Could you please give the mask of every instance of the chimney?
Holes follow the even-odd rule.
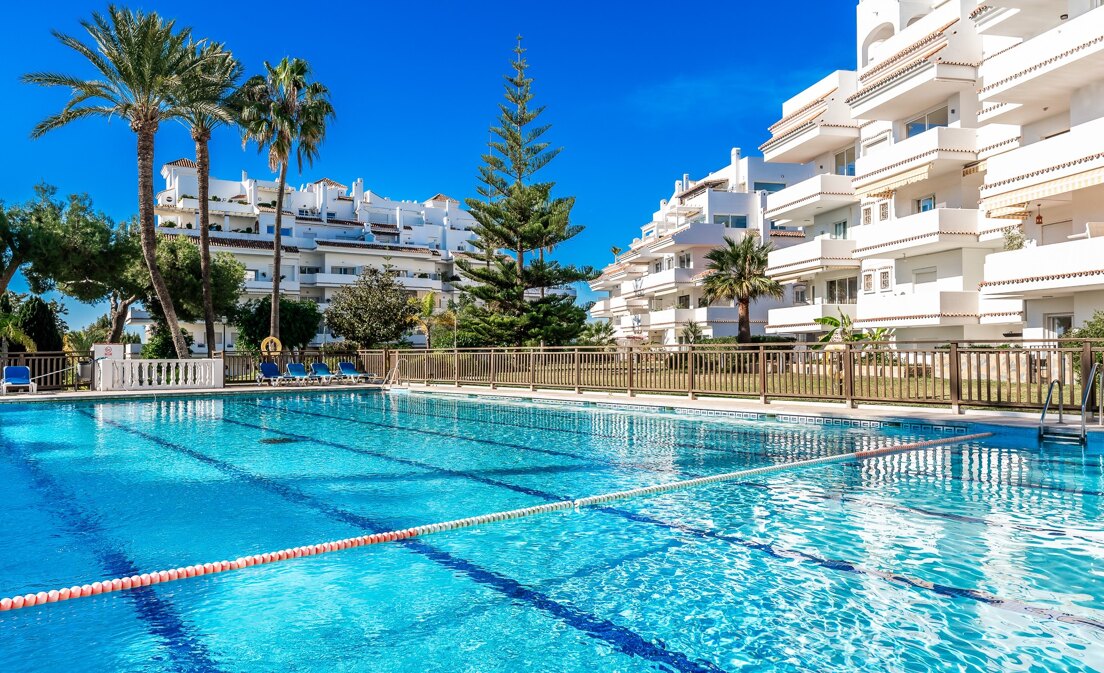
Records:
[[[733,178],[729,188],[733,190],[745,181],[745,176],[742,176],[741,155],[741,149],[735,146],[731,151],[731,163]]]
[[[688,189],[690,185],[690,180],[689,175],[688,173],[684,173],[682,181],[683,183],[683,189]]]
[[[356,203],[359,203],[363,195],[363,181],[361,178],[357,178],[353,183],[352,192],[352,197]]]

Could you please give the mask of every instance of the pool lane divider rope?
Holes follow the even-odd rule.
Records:
[[[903,452],[982,439],[993,436],[990,432],[977,433],[894,445],[848,453],[777,464],[592,496],[481,515],[398,530],[371,534],[241,557],[231,561],[223,560],[134,575],[0,599],[0,612],[42,605],[219,573],[358,547],[413,538],[448,531],[553,512],[605,504],[612,501],[654,495],[711,484],[758,476],[792,469],[859,460]]]

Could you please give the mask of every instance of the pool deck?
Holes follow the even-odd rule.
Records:
[[[971,432],[999,430],[1021,433],[1038,431],[1040,415],[1036,412],[1001,410],[966,410],[959,415],[947,408],[912,406],[862,405],[852,409],[841,403],[801,401],[775,401],[763,403],[753,399],[696,397],[638,393],[632,396],[622,393],[514,388],[492,388],[477,386],[424,385],[411,383],[394,389],[399,392],[456,397],[559,403],[591,403],[599,405],[630,406],[639,411],[651,408],[668,413],[683,410],[724,413],[761,414],[771,417],[792,415],[807,418],[863,420],[883,422],[909,422],[963,427]],[[236,385],[220,389],[119,391],[55,391],[32,394],[12,393],[0,397],[0,403],[112,400],[222,395],[285,394],[309,392],[363,390],[382,390],[385,386],[374,384],[346,384],[294,386]],[[1092,445],[1104,445],[1104,427],[1091,422],[1086,427]],[[1080,422],[1079,414],[1067,412],[1063,428],[1068,432],[1076,432]],[[1057,418],[1051,414],[1050,425]]]

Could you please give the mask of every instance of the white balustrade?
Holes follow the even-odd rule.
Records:
[[[97,363],[96,390],[105,391],[159,390],[178,390],[222,388],[224,384],[224,362],[220,359],[158,360],[150,359],[131,359],[127,360],[102,360]]]

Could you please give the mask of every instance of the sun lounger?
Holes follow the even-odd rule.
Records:
[[[336,375],[334,375],[326,364],[321,362],[316,362],[311,365],[313,376],[318,379],[321,383],[326,384],[332,383]]]
[[[287,379],[280,373],[278,366],[274,363],[270,362],[259,362],[259,371],[257,378],[257,383],[268,383],[274,386],[281,384]]]
[[[301,363],[289,363],[286,365],[285,380],[298,383],[302,385],[316,380],[314,376],[306,371],[305,365]]]
[[[340,377],[344,380],[349,380],[355,382],[377,382],[380,380],[378,376],[374,374],[360,372],[352,362],[339,362],[339,371]]]
[[[31,379],[29,367],[23,366],[6,366],[3,370],[3,377],[0,381],[0,394],[6,395],[9,388],[26,388],[32,393],[37,392],[37,384]]]

